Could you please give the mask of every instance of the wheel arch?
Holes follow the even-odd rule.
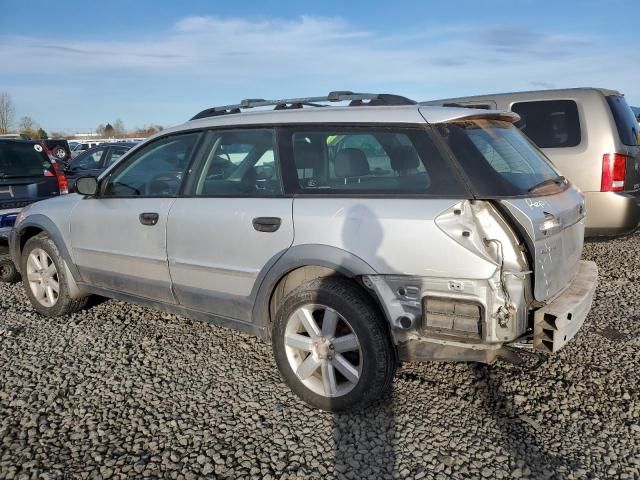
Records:
[[[73,298],[78,298],[84,296],[85,292],[81,291],[77,284],[80,279],[79,273],[73,261],[62,233],[53,221],[44,215],[36,214],[27,218],[16,230],[15,235],[15,241],[12,250],[12,256],[18,270],[21,270],[21,259],[24,248],[27,242],[32,238],[43,233],[47,235],[55,245],[63,260],[67,278],[69,283],[70,295]]]
[[[302,284],[317,278],[332,276],[341,276],[355,281],[358,276],[376,274],[375,270],[363,259],[351,253],[339,248],[331,246],[314,244],[292,246],[265,272],[259,284],[253,308],[252,315],[254,324],[258,325],[263,333],[263,339],[270,344],[272,319],[279,301],[289,292]],[[368,294],[372,293],[363,288]]]

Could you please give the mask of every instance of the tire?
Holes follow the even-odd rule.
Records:
[[[381,398],[390,390],[397,365],[396,356],[386,322],[371,298],[350,280],[338,277],[325,277],[303,284],[286,296],[276,313],[272,335],[272,342],[275,359],[283,379],[297,396],[311,406],[334,412],[360,409]]]
[[[6,255],[0,255],[0,282],[7,283],[14,283],[20,281],[20,275],[17,270],[10,256],[5,254]]]
[[[87,297],[72,299],[69,295],[69,288],[63,261],[55,244],[46,234],[39,234],[26,242],[21,259],[21,270],[23,274],[23,282],[28,297],[34,309],[43,316],[56,317],[68,315],[82,309],[87,301]],[[33,254],[39,260],[35,262],[30,258]]]
[[[65,160],[67,156],[67,154],[64,148],[60,147],[55,147],[52,153],[57,159],[61,160]]]

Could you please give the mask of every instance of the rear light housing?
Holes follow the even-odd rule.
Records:
[[[602,166],[601,189],[602,192],[615,192],[624,190],[627,156],[615,153],[610,154],[605,154],[603,157]]]
[[[55,172],[56,177],[58,182],[58,186],[61,194],[69,194],[68,183],[68,179],[59,167],[56,161],[52,159],[51,162]]]

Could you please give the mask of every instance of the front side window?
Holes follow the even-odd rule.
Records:
[[[72,170],[89,170],[96,169],[100,168],[100,163],[102,156],[105,150],[101,148],[93,151],[88,151],[72,161],[71,166]]]
[[[109,177],[103,191],[103,195],[109,197],[129,197],[133,196],[158,197],[171,197],[177,194],[192,153],[200,134],[196,132],[166,137],[152,142],[136,152]]]
[[[299,190],[305,193],[404,193],[431,194],[445,196],[456,196],[464,194],[464,189],[448,163],[435,146],[426,130],[422,129],[363,128],[307,129],[301,128],[292,132],[290,139]]]
[[[264,129],[256,130],[210,131],[206,135],[199,161],[198,172],[194,177],[195,182],[191,189],[196,196],[275,196],[282,193],[277,158],[274,152],[274,131]]]
[[[571,100],[555,100],[551,101],[543,101],[521,102],[513,104],[511,108],[513,112],[517,113],[522,117],[518,127],[540,148],[560,148],[573,147],[579,145],[581,141],[581,134],[579,116],[576,102]]]
[[[479,119],[438,124],[437,129],[467,174],[479,197],[514,196],[526,196],[536,192],[539,187],[544,185],[550,188],[564,188],[563,181],[552,182],[560,177],[545,156],[512,124],[504,121],[485,119]]]

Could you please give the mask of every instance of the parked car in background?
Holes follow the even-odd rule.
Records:
[[[512,111],[520,115],[521,119],[518,125],[529,138],[537,144],[562,173],[582,190],[586,198],[586,236],[608,236],[626,234],[634,231],[640,223],[640,141],[638,122],[621,92],[597,88],[577,88],[571,89],[532,91],[442,99],[421,103],[427,105],[460,106],[479,109],[498,109]]]
[[[97,176],[104,170],[120,159],[124,154],[137,144],[137,142],[119,142],[117,143],[104,143],[83,152],[71,161],[64,171],[69,180],[71,187],[77,177],[85,175],[93,175]]]
[[[98,177],[86,176],[76,180],[78,194],[35,204],[22,212],[9,239],[12,256],[19,264],[27,294],[36,312],[49,316],[67,315],[83,307],[90,293],[132,301],[251,332],[271,343],[279,370],[293,391],[311,405],[332,411],[364,407],[390,390],[397,362],[437,360],[491,362],[501,355],[513,355],[504,346],[515,342],[545,353],[557,352],[576,334],[588,313],[596,286],[597,266],[581,259],[584,229],[584,198],[512,124],[518,117],[506,112],[419,106],[407,98],[392,95],[333,92],[325,97],[270,101],[245,100],[234,106],[215,107],[200,112],[189,122],[151,137]],[[348,107],[316,108],[333,102],[350,102]],[[252,111],[270,105],[274,111]]]
[[[0,139],[0,247],[7,246],[8,236],[21,209],[26,206],[38,201],[68,193],[68,182],[53,157],[49,157],[41,143],[33,141]],[[17,277],[17,272],[7,252],[0,253],[0,281],[14,281]]]
[[[93,148],[101,143],[102,142],[94,142],[88,141],[90,142],[81,142],[76,144],[73,148],[71,152],[71,158],[75,158],[76,157],[83,152],[92,148]]]
[[[68,162],[71,158],[71,150],[67,140],[61,139],[46,139],[38,141],[48,148],[52,155],[62,162]]]

